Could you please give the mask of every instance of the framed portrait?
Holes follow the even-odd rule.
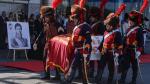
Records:
[[[8,45],[9,49],[31,49],[30,37],[29,32],[29,24],[26,22],[7,22],[7,29],[8,41]]]
[[[90,60],[100,60],[100,53],[98,49],[98,48],[101,43],[103,39],[103,36],[91,36],[92,41],[91,45],[92,43],[92,49],[91,53]]]

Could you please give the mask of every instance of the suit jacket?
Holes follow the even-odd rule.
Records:
[[[106,29],[104,25],[101,21],[99,21],[95,22],[95,23],[91,25],[92,33],[94,35],[103,35]]]
[[[6,48],[5,43],[7,35],[7,28],[6,21],[8,21],[8,20],[7,16],[6,18],[3,18],[1,15],[0,18],[0,48]]]

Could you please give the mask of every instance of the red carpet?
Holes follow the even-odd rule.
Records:
[[[42,61],[25,61],[21,62],[0,62],[0,66],[3,66],[16,68],[30,71],[35,72],[42,72],[44,68],[43,69],[43,65]],[[150,63],[150,54],[146,54],[148,55],[142,55],[140,59],[140,62],[143,63]]]
[[[143,63],[150,63],[150,54],[144,54],[146,55],[142,55],[140,59],[140,62]]]
[[[18,62],[0,62],[0,66],[11,67],[21,69],[30,71],[35,72],[39,72],[43,71],[44,67],[43,69],[43,62],[41,61],[26,61],[20,62],[22,61]]]

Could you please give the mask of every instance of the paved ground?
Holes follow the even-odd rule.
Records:
[[[61,83],[57,80],[41,80],[40,77],[40,73],[35,73],[27,71],[15,69],[13,68],[0,67],[0,84],[57,84]],[[142,76],[144,81],[144,84],[149,84],[150,80],[150,75],[149,70],[150,72],[150,66],[149,68],[150,63],[146,63],[148,64],[142,64],[140,65],[141,67]],[[106,67],[105,72],[103,76],[103,80],[104,84],[106,84],[107,73],[107,69]],[[131,70],[129,74],[128,72],[127,84],[130,81],[131,77]],[[138,76],[137,83],[138,84],[142,84],[141,80]],[[74,81],[74,84],[77,84],[82,82]]]
[[[10,68],[0,67],[0,84],[47,84],[50,82],[43,81],[39,79],[40,75],[39,77],[40,74],[38,73],[34,73],[26,71],[16,69],[12,68]]]
[[[57,84],[61,83],[57,80],[53,81],[55,80],[41,80],[40,77],[40,73],[35,73],[27,71],[17,69],[5,67],[0,67],[0,84]],[[150,84],[150,63],[145,63],[147,64],[142,64],[140,65],[143,79],[144,80],[144,84]],[[8,50],[0,50],[0,58],[6,58],[8,53]],[[150,54],[150,42],[147,42],[146,45],[145,53]],[[104,83],[102,84],[106,84],[107,72],[108,74],[107,69],[106,67],[105,72],[103,78]],[[131,70],[129,74],[128,72],[127,80],[127,84],[131,79]],[[141,80],[138,76],[137,84],[142,84]],[[78,84],[81,82],[78,82],[74,81],[74,84]],[[1,61],[7,61],[5,60],[0,60]]]

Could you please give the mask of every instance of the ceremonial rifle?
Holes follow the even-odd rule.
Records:
[[[137,61],[138,69],[139,75],[142,82],[142,84],[144,84],[144,83],[141,71],[140,65],[140,61],[138,57],[136,57],[137,53],[136,55],[137,49],[136,43],[134,46],[135,46],[134,50],[135,54],[135,57]]]
[[[84,53],[85,46],[85,42],[84,41],[83,48],[83,76],[86,81],[87,84],[89,82],[87,72],[87,60],[88,54]]]

